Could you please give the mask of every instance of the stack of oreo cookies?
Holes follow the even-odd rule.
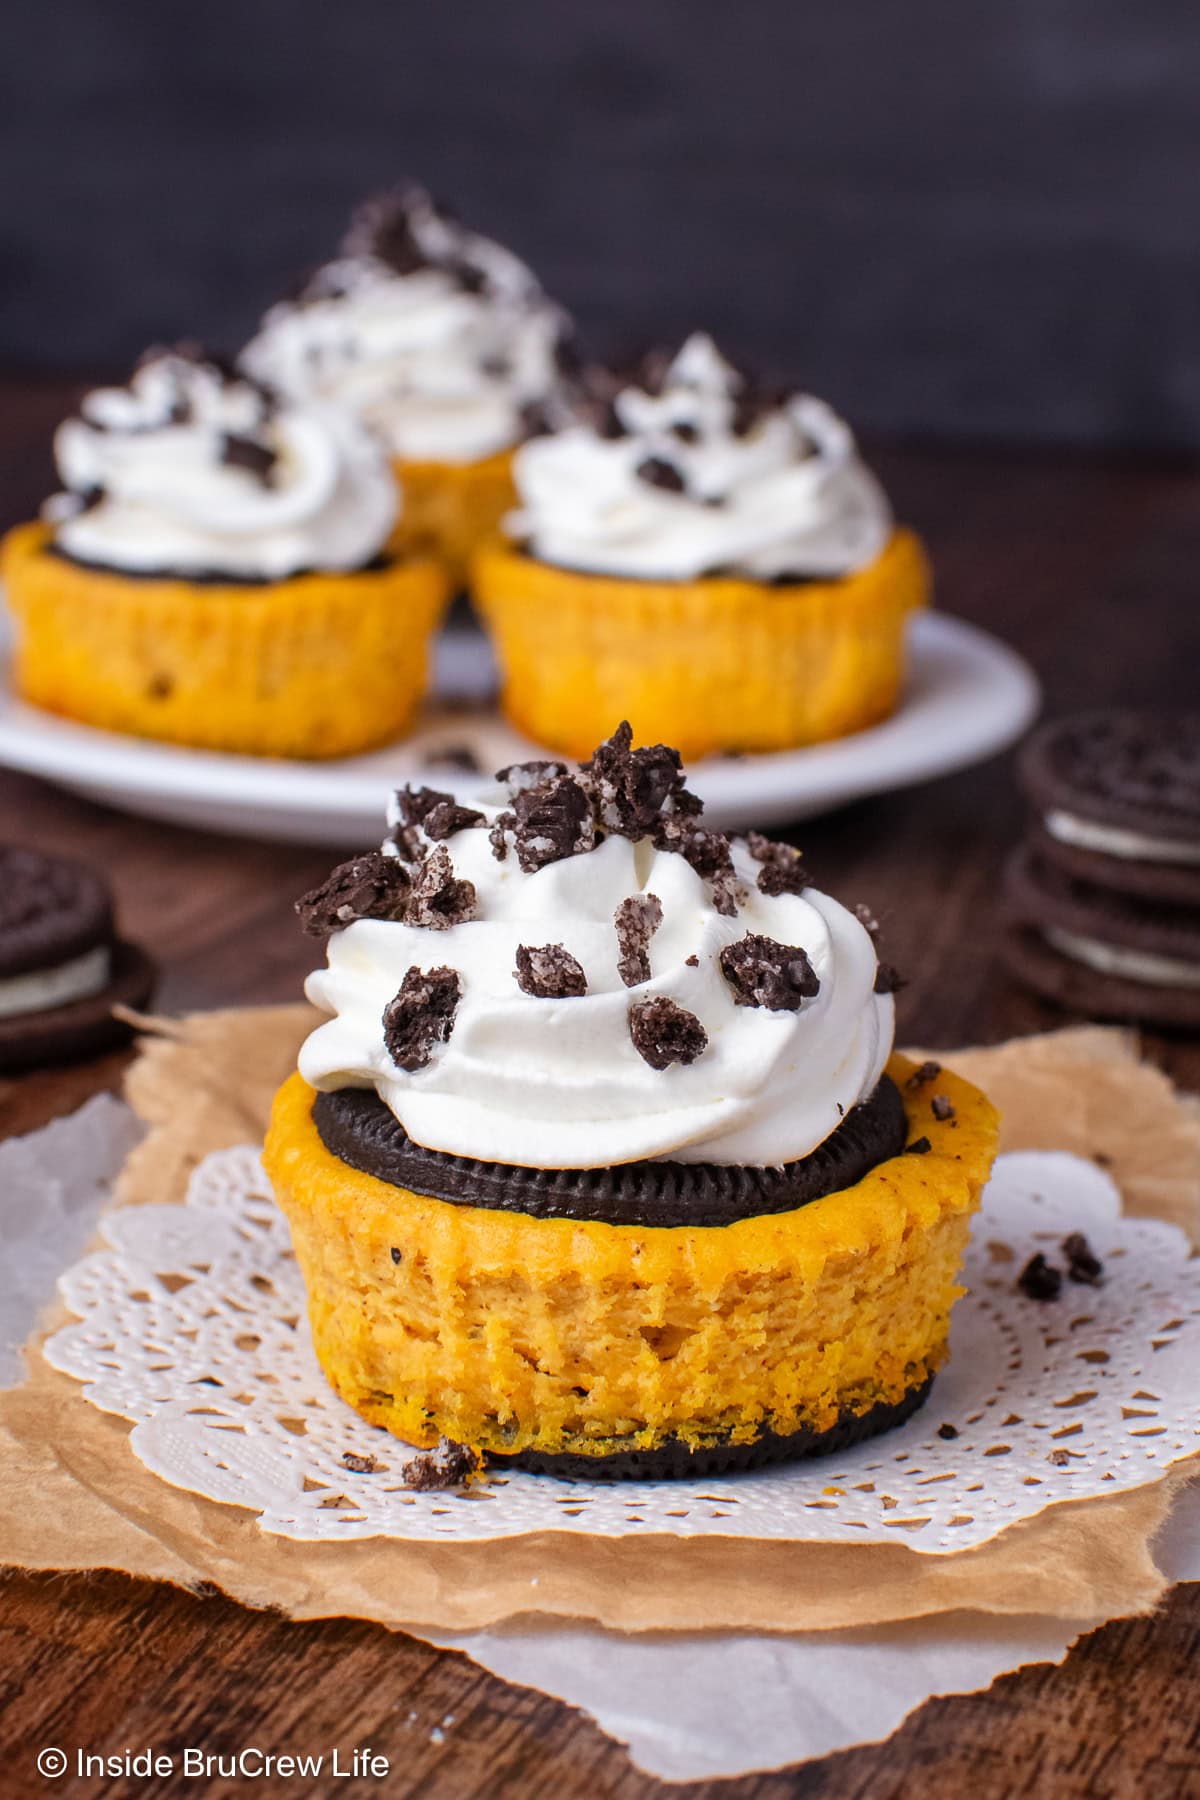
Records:
[[[1006,870],[1006,897],[1013,924],[1007,939],[1007,962],[1021,981],[1062,1005],[1089,1014],[1185,1029],[1200,1029],[1200,714],[1173,715],[1129,710],[1108,710],[1076,715],[1044,726],[1028,741],[1019,763],[1020,778],[1035,815],[1030,831]]]
[[[93,1055],[131,1036],[131,1027],[114,1014],[114,1006],[140,1007],[149,1000],[156,978],[155,966],[142,950],[118,938],[109,888],[98,874],[83,865],[24,848],[0,846],[0,1072]]]

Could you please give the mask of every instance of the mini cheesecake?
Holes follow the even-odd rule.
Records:
[[[950,1075],[892,1054],[894,971],[878,960],[871,915],[851,912],[813,886],[796,850],[754,834],[744,842],[707,829],[673,750],[635,747],[625,726],[579,768],[547,762],[502,770],[495,793],[466,806],[430,788],[398,794],[386,847],[345,864],[299,905],[306,928],[327,939],[328,967],[309,979],[308,994],[326,1014],[275,1102],[264,1158],[304,1272],[316,1352],[333,1387],[363,1416],[421,1447],[449,1437],[497,1463],[574,1476],[694,1475],[837,1448],[897,1423],[919,1407],[944,1356],[963,1249],[995,1149],[995,1114],[982,1094]]]

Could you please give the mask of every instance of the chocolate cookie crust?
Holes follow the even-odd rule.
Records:
[[[905,1422],[923,1405],[932,1387],[932,1375],[910,1389],[899,1402],[878,1404],[861,1413],[845,1413],[824,1432],[809,1428],[781,1435],[768,1429],[750,1443],[705,1445],[695,1449],[675,1437],[651,1449],[617,1450],[598,1455],[528,1451],[510,1455],[488,1453],[488,1466],[506,1466],[571,1480],[688,1479],[742,1471],[784,1461],[836,1453]]]
[[[456,1204],[515,1211],[534,1217],[670,1228],[725,1226],[747,1217],[786,1212],[856,1184],[874,1167],[903,1151],[908,1133],[904,1105],[896,1086],[885,1075],[868,1099],[852,1109],[838,1129],[807,1157],[778,1168],[648,1161],[592,1170],[546,1170],[494,1164],[426,1149],[414,1143],[394,1115],[372,1090],[346,1089],[316,1095],[312,1117],[324,1147],[351,1167],[396,1186]]]
[[[281,577],[242,574],[234,575],[215,569],[188,569],[168,566],[151,570],[133,569],[83,559],[67,551],[55,540],[45,545],[44,554],[99,575],[116,577],[122,580],[148,583],[170,581],[192,586],[253,589],[272,586],[326,572],[313,567],[301,568]],[[404,559],[394,554],[381,552],[345,574],[382,573]]]

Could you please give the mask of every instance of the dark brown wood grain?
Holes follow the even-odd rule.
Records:
[[[298,1625],[230,1604],[112,1576],[30,1578],[11,1572],[0,1585],[0,1795],[301,1793],[303,1785],[41,1783],[31,1761],[41,1744],[231,1748],[252,1742],[269,1749],[372,1745],[392,1761],[388,1780],[335,1791],[436,1797],[515,1796],[630,1800],[659,1790],[587,1721],[551,1700],[505,1686],[459,1658],[356,1621]],[[1200,473],[1191,465],[895,446],[877,457],[901,513],[927,534],[938,570],[940,604],[1005,636],[1037,665],[1053,711],[1105,700],[1194,705],[1200,658]],[[820,1796],[822,1800],[1036,1796],[1041,1800],[1171,1800],[1200,1791],[1200,1586],[1177,1592],[1154,1620],[1117,1623],[1089,1637],[1059,1669],[1036,1668],[1005,1679],[986,1694],[928,1704],[886,1746],[862,1748],[785,1774],[674,1790],[700,1797]],[[1007,757],[981,768],[898,795],[864,802],[792,833],[824,886],[874,905],[884,924],[888,955],[911,979],[901,998],[901,1038],[932,1045],[992,1040],[1060,1023],[1063,1016],[1013,987],[998,965],[998,871],[1023,819]],[[99,861],[113,876],[126,929],[161,959],[163,1007],[181,1009],[294,998],[314,953],[291,921],[290,901],[328,868],[328,854],[220,837],[125,817],[20,776],[0,773],[0,834]],[[10,522],[32,508],[50,481],[46,435],[70,397],[67,384],[0,384],[0,521]],[[120,1080],[124,1055],[0,1084],[0,1131],[26,1131]],[[1200,1089],[1200,1042],[1148,1035],[1145,1048],[1183,1084]]]

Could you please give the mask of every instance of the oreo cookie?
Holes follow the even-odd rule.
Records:
[[[1096,1016],[1145,1021],[1178,1028],[1200,1028],[1200,910],[1143,900],[1077,878],[1042,856],[1039,848],[1024,847],[1011,858],[1005,872],[1005,903],[1015,927],[1006,940],[1004,956],[1018,978],[1058,1003]]]
[[[904,1103],[895,1085],[885,1075],[869,1099],[852,1108],[838,1128],[807,1157],[778,1168],[648,1161],[596,1169],[540,1169],[489,1163],[432,1150],[416,1144],[373,1090],[346,1088],[316,1095],[312,1118],[325,1149],[352,1168],[411,1191],[456,1204],[513,1211],[533,1217],[681,1229],[730,1225],[744,1218],[790,1211],[859,1182],[877,1164],[903,1152],[908,1137]]]
[[[1200,713],[1160,714],[1125,708],[1079,714],[1043,726],[1026,744],[1019,761],[1019,778],[1035,812],[1025,843],[1006,868],[1005,893],[1012,926],[1003,955],[1011,972],[1026,985],[1062,1005],[1085,1014],[1179,1028],[1200,1028]]]
[[[1114,709],[1076,715],[1045,725],[1030,738],[1019,759],[1020,779],[1037,817],[1037,844],[1042,858],[1081,880],[1166,904],[1200,907],[1200,713],[1175,714]]]
[[[90,1056],[131,1036],[130,1027],[113,1016],[113,1005],[142,1006],[149,1000],[156,978],[155,966],[141,950],[117,939],[111,896],[105,883],[95,872],[78,863],[16,846],[0,848],[0,1071],[13,1072],[41,1064]]]

